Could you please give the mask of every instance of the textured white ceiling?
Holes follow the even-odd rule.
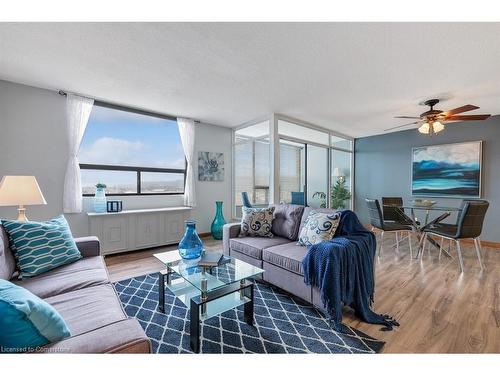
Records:
[[[0,24],[0,78],[40,87],[78,92],[104,100],[170,114],[192,117],[210,123],[231,127],[272,112],[287,114],[356,137],[381,133],[386,128],[404,123],[392,116],[420,114],[424,109],[416,103],[435,96],[448,98],[438,108],[448,109],[469,103],[481,106],[480,113],[500,114],[500,23],[469,24],[389,23],[116,23]]]

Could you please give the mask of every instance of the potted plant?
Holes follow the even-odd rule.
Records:
[[[335,209],[345,209],[345,202],[351,198],[351,194],[347,187],[346,188],[346,183],[345,179],[338,179],[336,183],[331,187],[331,196],[330,194],[331,202],[331,207]],[[322,192],[316,192],[313,194],[313,198],[319,198],[321,202],[320,205],[321,209],[326,207],[326,193]]]

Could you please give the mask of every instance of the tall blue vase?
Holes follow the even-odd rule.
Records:
[[[216,201],[216,214],[214,219],[211,225],[211,233],[214,239],[218,240],[222,240],[223,236],[223,227],[226,222],[224,217],[222,208],[223,206],[223,202],[221,201]]]
[[[96,188],[96,192],[94,198],[94,211],[97,213],[103,213],[107,211],[107,201],[104,188]]]
[[[183,259],[195,259],[200,257],[202,253],[203,249],[203,244],[198,235],[196,229],[196,222],[192,220],[188,220],[186,223],[185,233],[178,246],[178,250],[180,255]]]

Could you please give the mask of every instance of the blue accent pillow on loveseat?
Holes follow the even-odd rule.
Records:
[[[71,263],[80,259],[81,255],[77,247],[66,219],[62,215],[54,219],[43,222],[2,220],[2,224],[8,235],[10,243],[19,271],[19,279],[32,277],[63,265]]]
[[[26,351],[30,349],[42,346],[52,342],[59,341],[66,337],[70,336],[70,332],[65,322],[58,312],[49,304],[27,290],[8,281],[0,279],[0,345],[2,353],[9,352]]]

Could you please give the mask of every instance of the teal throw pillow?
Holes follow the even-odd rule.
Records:
[[[49,304],[27,290],[8,281],[0,279],[0,352],[7,353],[12,353],[28,351],[31,349],[43,346],[52,342],[59,341],[70,336],[70,332],[65,322],[58,312]]]
[[[2,220],[2,224],[8,235],[12,250],[14,254],[19,272],[19,279],[29,278],[48,271],[63,265],[71,263],[81,258],[81,255],[77,247],[66,219],[62,215],[54,219],[44,222]]]

